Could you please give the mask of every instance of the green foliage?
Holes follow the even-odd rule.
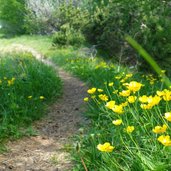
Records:
[[[52,39],[53,45],[63,46],[65,45],[80,46],[84,43],[85,40],[83,34],[78,30],[74,30],[76,29],[71,28],[67,25],[63,25],[62,27],[61,25],[60,31],[56,32],[53,36],[53,41]]]
[[[140,63],[143,63],[142,68],[147,69],[146,64],[138,58],[138,55],[129,47],[124,43],[124,35],[128,34],[140,43],[158,62],[165,70],[166,67],[169,71],[169,67],[171,64],[170,58],[171,52],[170,54],[171,37],[169,36],[171,33],[171,23],[170,18],[171,12],[171,8],[167,2],[158,0],[154,2],[153,0],[142,0],[144,1],[134,0],[129,1],[127,0],[118,1],[116,0],[112,0],[104,5],[100,5],[96,3],[93,9],[94,11],[89,14],[91,19],[84,31],[88,38],[96,43],[101,45],[101,47],[105,48],[110,54],[119,60],[118,56],[122,55],[122,59],[128,64],[134,65],[136,60],[140,60]]]
[[[0,0],[0,19],[3,29],[4,32],[10,34],[19,34],[24,33],[23,27],[25,12],[26,14],[25,4],[25,0],[7,0],[9,1]]]
[[[34,59],[30,54],[17,54],[15,55],[6,55],[0,59],[0,92],[1,96],[0,101],[0,142],[7,138],[18,138],[24,135],[33,134],[33,131],[29,127],[33,121],[39,119],[44,115],[47,103],[51,102],[53,98],[60,96],[61,84],[60,78],[56,77],[56,72],[51,68]]]

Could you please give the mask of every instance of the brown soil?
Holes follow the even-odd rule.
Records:
[[[73,166],[73,162],[71,160],[70,155],[66,150],[66,146],[70,146],[68,145],[71,144],[71,138],[78,130],[81,124],[86,124],[85,119],[80,114],[84,112],[83,99],[85,97],[87,88],[84,83],[64,71],[56,66],[51,62],[42,58],[42,55],[35,51],[34,49],[26,47],[22,45],[16,44],[6,48],[4,51],[25,51],[30,52],[39,60],[45,63],[54,67],[57,71],[63,82],[63,94],[61,98],[51,106],[49,107],[48,111],[47,116],[38,122],[34,123],[33,127],[39,132],[39,136],[30,137],[26,137],[22,139],[16,141],[12,141],[7,144],[7,146],[10,150],[9,152],[4,154],[0,155],[0,171],[71,171]]]

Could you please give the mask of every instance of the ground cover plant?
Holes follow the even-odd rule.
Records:
[[[32,122],[36,120],[41,118],[45,113],[47,104],[60,95],[61,91],[61,83],[60,79],[56,75],[56,73],[53,69],[38,61],[30,54],[11,54],[1,55],[0,62],[0,92],[1,96],[0,103],[0,140],[1,144],[6,139],[18,138],[24,135],[28,135],[34,132],[33,131],[30,126],[31,126]]]

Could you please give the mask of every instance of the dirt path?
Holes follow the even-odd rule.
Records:
[[[37,52],[33,49],[20,45],[13,45],[6,48],[7,52],[17,50],[31,52],[34,56],[45,63],[54,67],[58,70],[59,75],[63,81],[63,95],[59,101],[50,106],[48,112],[47,117],[38,122],[34,124],[34,128],[39,131],[39,136],[31,137],[26,137],[20,140],[13,142],[9,142],[8,145],[10,151],[4,155],[0,155],[0,171],[71,171],[73,164],[71,161],[69,153],[63,148],[70,143],[70,137],[78,131],[79,125],[85,123],[85,119],[79,115],[84,111],[83,103],[83,99],[85,96],[87,88],[84,83],[62,70],[58,68],[51,62],[42,58],[42,55]]]

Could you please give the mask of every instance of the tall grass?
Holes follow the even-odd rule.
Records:
[[[2,142],[6,139],[13,138],[18,138],[28,133],[27,129],[32,123],[34,121],[41,118],[45,113],[47,104],[60,95],[61,91],[61,81],[54,70],[48,66],[34,59],[31,54],[15,54],[9,55],[9,54],[0,58],[0,97],[1,95],[0,102],[0,142]]]

